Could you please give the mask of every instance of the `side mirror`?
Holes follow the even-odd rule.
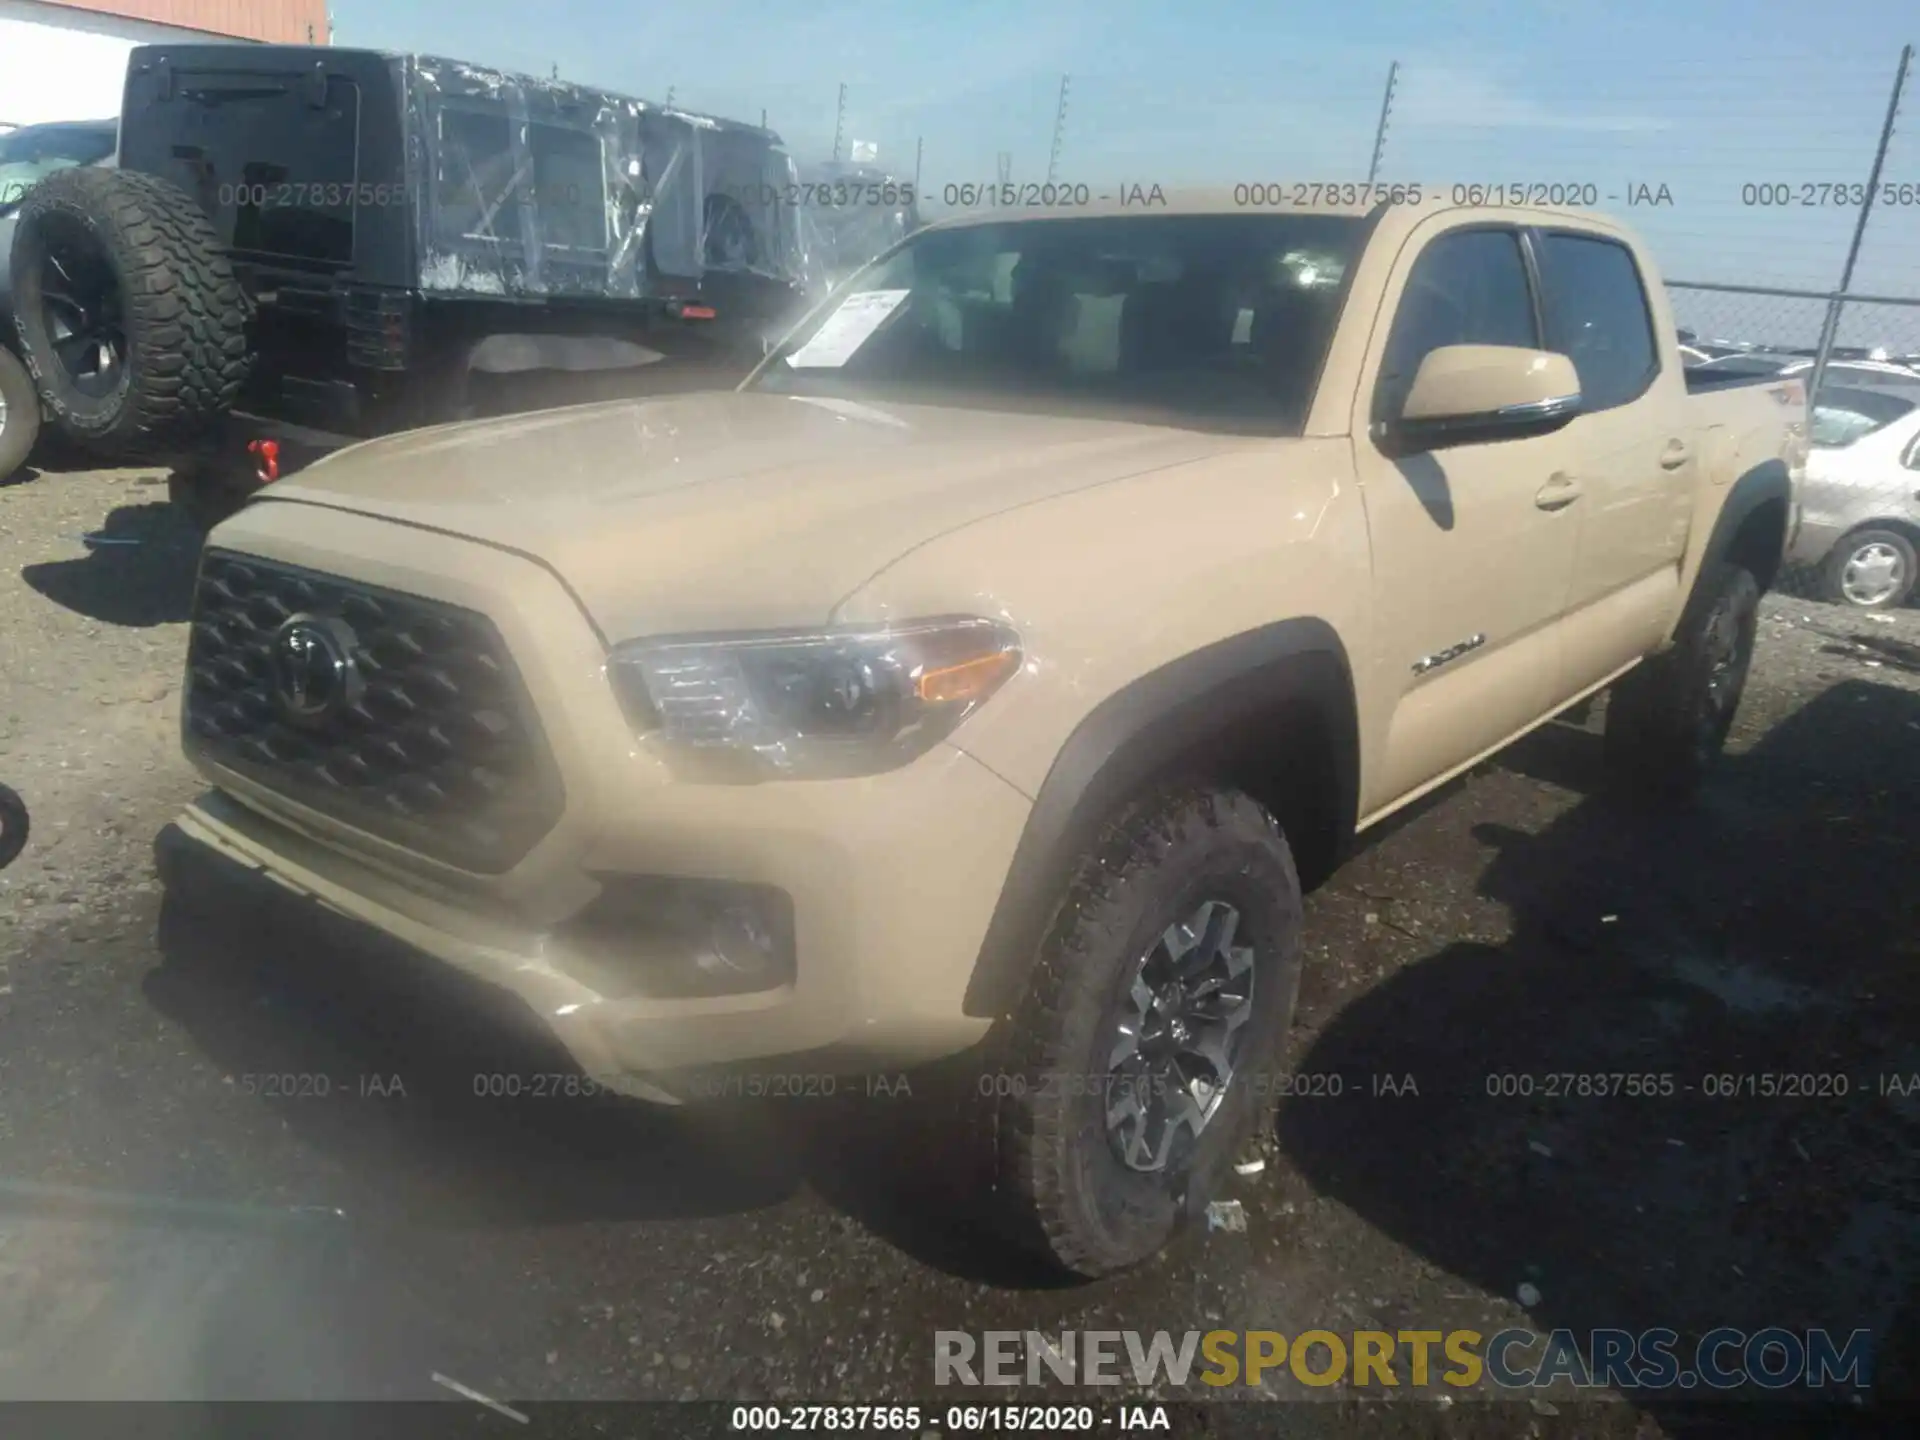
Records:
[[[1385,421],[1383,437],[1393,454],[1412,454],[1460,445],[1518,439],[1550,433],[1564,427],[1582,411],[1578,374],[1571,360],[1562,354],[1519,347],[1480,345],[1442,346],[1426,354],[1398,416]]]

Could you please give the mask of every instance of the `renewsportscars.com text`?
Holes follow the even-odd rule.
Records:
[[[1276,1331],[1064,1331],[1051,1336],[1032,1331],[936,1331],[934,1375],[936,1385],[1038,1385],[1048,1381],[1081,1385],[1256,1386],[1286,1376],[1310,1386],[1471,1388],[1485,1380],[1502,1389],[1534,1388],[1564,1381],[1579,1387],[1632,1391],[1866,1387],[1870,1384],[1871,1332],[1856,1329],[1840,1339],[1822,1329],[1798,1331],[1775,1327],[1750,1332],[1721,1327],[1687,1343],[1672,1329],[1596,1329],[1582,1337],[1570,1330],[1506,1329],[1488,1336],[1473,1330],[1304,1331],[1290,1336]]]

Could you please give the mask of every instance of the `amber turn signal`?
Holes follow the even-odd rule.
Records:
[[[1004,681],[1020,662],[1020,653],[1016,650],[1001,650],[955,664],[925,671],[916,680],[915,693],[922,702],[931,704],[968,703],[983,698]]]

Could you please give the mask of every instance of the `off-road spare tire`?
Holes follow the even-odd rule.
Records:
[[[246,298],[211,224],[195,201],[177,186],[148,174],[75,166],[37,183],[21,205],[10,256],[16,328],[29,369],[51,420],[71,438],[110,454],[147,457],[207,429],[231,408],[250,369]]]

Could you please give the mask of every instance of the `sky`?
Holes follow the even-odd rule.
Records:
[[[1858,209],[1820,199],[1866,182],[1904,43],[1920,39],[1920,7],[1909,0],[1827,0],[1816,6],[1773,0],[1437,0],[1358,0],[1313,6],[1262,0],[936,0],[897,5],[759,0],[634,4],[611,0],[334,0],[335,43],[436,53],[620,91],[773,126],[803,161],[833,152],[840,85],[847,86],[842,141],[869,141],[895,175],[919,177],[936,210],[948,184],[995,180],[1001,153],[1018,179],[1094,185],[1365,181],[1392,63],[1399,63],[1376,180],[1405,183],[1559,184],[1638,225],[1670,278],[1829,290],[1838,284]],[[1852,283],[1862,293],[1920,296],[1920,73],[1912,74],[1881,183],[1906,186],[1906,201],[1876,210]],[[1711,308],[1769,307],[1800,330],[1819,303],[1693,296]],[[1893,325],[1920,349],[1920,308],[1876,311],[1875,325]],[[1051,155],[1063,75],[1068,93],[1057,158]]]

